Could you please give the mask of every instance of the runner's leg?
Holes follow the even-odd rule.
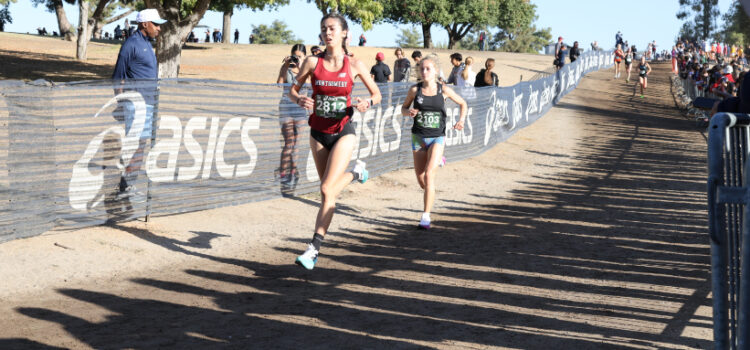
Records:
[[[355,139],[355,135],[347,135],[340,138],[336,143],[326,158],[316,156],[315,147],[319,146],[324,149],[317,141],[311,138],[311,147],[314,149],[313,153],[318,171],[321,181],[321,205],[316,220],[315,229],[315,233],[324,236],[329,228],[334,213],[336,200],[338,195],[345,186],[352,182],[354,178],[354,174],[346,171],[350,161]],[[323,151],[318,154],[323,155]]]

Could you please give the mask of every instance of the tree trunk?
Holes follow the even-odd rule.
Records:
[[[460,24],[455,23],[450,26],[446,26],[444,27],[448,33],[449,38],[448,49],[453,49],[456,43],[460,41],[469,31],[473,26],[473,24]]]
[[[230,10],[223,12],[223,27],[222,31],[223,31],[222,43],[230,43],[230,40],[233,40],[233,34],[231,31],[231,18],[233,14],[233,9],[230,9]]]
[[[73,41],[76,37],[76,33],[72,30],[71,25],[68,20],[64,9],[62,0],[54,0],[54,7],[58,23],[59,30],[61,36],[65,37],[65,40],[69,41]]]
[[[89,28],[93,38],[96,39],[101,39],[102,37],[102,30],[105,24],[100,21],[93,19],[90,21],[90,25]]]
[[[85,61],[87,58],[87,44],[89,40],[89,34],[88,36],[89,28],[88,18],[89,12],[89,4],[87,0],[79,0],[79,22],[78,31],[77,46],[76,59],[80,61]]]
[[[157,40],[156,51],[158,66],[159,78],[174,78],[178,77],[179,73],[181,53],[181,49],[186,40],[187,36],[192,29],[194,25],[177,27],[172,22],[168,22],[162,25],[162,30]]]
[[[432,23],[424,23],[423,21],[422,25],[423,37],[423,42],[424,48],[431,48],[432,46],[430,29],[432,25]]]

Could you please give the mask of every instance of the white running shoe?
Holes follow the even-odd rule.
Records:
[[[318,250],[310,243],[308,246],[306,251],[301,255],[297,257],[295,263],[302,266],[308,270],[313,270],[314,266],[317,261],[318,254]]]
[[[429,229],[430,227],[431,222],[430,215],[429,213],[423,213],[419,224],[419,227],[425,229]]]
[[[355,176],[355,180],[359,181],[360,183],[364,183],[368,180],[369,176],[369,172],[366,168],[366,164],[365,162],[361,160],[357,160],[354,169],[351,171],[353,172]]]

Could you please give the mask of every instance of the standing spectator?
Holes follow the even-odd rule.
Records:
[[[366,37],[365,39],[364,33],[362,33],[359,38],[359,46],[365,46],[366,42]]]
[[[217,29],[216,28],[217,34],[217,39],[219,40],[216,40],[217,43],[221,43],[223,40],[223,33]]]
[[[570,50],[569,56],[571,64],[577,60],[581,53],[580,54],[579,43],[576,41],[575,41],[573,46]]]
[[[160,24],[165,22],[159,15],[156,9],[146,9],[139,12],[136,18],[138,25],[138,30],[125,41],[120,49],[112,78],[116,85],[115,91],[118,95],[125,89],[122,85],[125,80],[138,79],[158,80],[157,60],[150,41],[158,36],[160,31]],[[117,198],[126,198],[136,193],[133,184],[137,177],[143,160],[143,150],[147,140],[151,138],[151,134],[153,122],[153,110],[156,103],[156,92],[154,87],[139,87],[137,91],[143,96],[146,104],[146,115],[143,121],[136,121],[136,106],[131,102],[123,102],[120,106],[124,112],[125,134],[129,132],[132,126],[141,127],[139,122],[142,122],[142,131],[139,137],[139,145],[129,164],[125,164],[125,170],[118,187]]]
[[[236,29],[234,33],[234,39],[233,43],[238,45],[239,37],[240,34],[238,29]]]
[[[420,50],[416,50],[412,52],[411,56],[414,62],[414,66],[415,68],[412,72],[415,81],[420,81],[420,76],[418,73],[420,69],[419,66],[420,62],[422,58],[422,54]]]
[[[615,46],[619,45],[622,47],[624,47],[624,43],[621,31],[618,31],[616,34],[616,42]]]
[[[114,30],[114,39],[117,40],[121,40],[122,38],[122,30],[119,24],[118,24]]]
[[[389,67],[383,62],[385,58],[383,52],[378,52],[376,55],[376,59],[377,63],[372,67],[370,72],[371,76],[376,83],[387,83],[390,79],[391,72]]]
[[[446,83],[456,85],[457,83],[457,79],[458,75],[462,72],[464,68],[463,59],[462,55],[459,53],[454,53],[450,55],[451,64],[453,65],[452,70],[447,79]]]
[[[564,44],[562,44],[557,57],[557,70],[562,69],[565,64],[565,60],[568,53],[567,46]]]
[[[657,52],[656,46],[657,46],[654,39],[653,42],[651,44],[651,48],[652,52],[651,53],[652,59],[655,59],[656,57],[656,50]]]
[[[478,38],[479,43],[479,47],[480,51],[484,51],[485,45],[486,34],[485,31],[480,31]]]
[[[192,31],[191,31],[188,37],[187,41],[190,42],[195,42],[195,33]]]
[[[594,41],[591,45],[592,51],[598,51],[599,49],[597,41]]]
[[[130,37],[131,32],[130,31],[130,24],[129,19],[126,18],[124,22],[123,35],[123,39],[128,39],[126,38]]]
[[[559,36],[558,39],[557,43],[555,45],[555,57],[559,56],[559,52],[561,47],[563,44],[563,37]]]
[[[319,47],[320,46],[312,46],[310,52],[311,50],[311,55],[315,56],[319,56],[318,55],[323,52],[322,51]]]
[[[291,55],[284,58],[277,80],[277,84],[287,84],[283,86],[284,93],[279,104],[279,118],[284,145],[281,152],[280,159],[280,166],[274,173],[274,177],[280,179],[281,192],[284,196],[292,194],[297,184],[299,177],[297,166],[297,161],[298,145],[300,137],[300,131],[307,120],[307,116],[305,112],[293,105],[290,106],[288,98],[291,87],[297,83],[296,78],[299,73],[301,65],[305,58],[306,54],[306,47],[302,44],[294,44],[291,49]]]
[[[397,58],[394,64],[394,71],[393,69],[394,77],[394,82],[407,82],[409,79],[411,65],[408,59],[404,57],[403,51],[400,47],[395,50],[395,54]]]
[[[249,37],[249,43],[252,44],[254,43],[254,40],[255,38],[253,33],[251,33]]]
[[[463,68],[461,72],[457,77],[457,81],[456,85],[463,88],[468,87],[474,86],[476,75],[472,69],[473,59],[472,57],[466,57]]]
[[[497,75],[492,71],[495,65],[495,60],[492,58],[488,58],[485,63],[485,68],[479,71],[476,76],[474,86],[476,87],[495,86],[499,86],[499,79]]]
[[[206,34],[204,41],[206,43],[210,43],[211,41],[211,33],[209,29],[206,29],[205,36]]]

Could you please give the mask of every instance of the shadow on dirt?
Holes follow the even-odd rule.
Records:
[[[683,336],[688,327],[710,329],[710,316],[695,315],[698,307],[710,307],[710,281],[705,206],[705,147],[675,110],[647,104],[632,106],[625,96],[612,101],[607,93],[586,97],[588,103],[615,104],[615,111],[567,102],[561,107],[575,109],[599,135],[579,141],[576,151],[554,175],[536,175],[519,184],[507,199],[474,193],[485,204],[444,199],[443,221],[427,234],[390,224],[391,220],[367,221],[368,230],[346,230],[347,239],[356,243],[326,243],[327,263],[311,273],[294,266],[226,258],[185,250],[188,243],[155,236],[147,231],[121,228],[154,244],[176,251],[248,269],[247,273],[228,273],[189,268],[182,271],[205,282],[197,285],[145,278],[132,281],[162,293],[179,293],[210,300],[216,307],[202,307],[149,299],[148,295],[136,298],[79,289],[59,290],[66,297],[100,306],[112,313],[99,323],[49,309],[19,308],[18,312],[33,318],[57,323],[71,335],[93,348],[250,348],[341,348],[501,347],[579,349],[638,347],[712,347],[710,342]],[[196,232],[195,244],[205,249],[221,233]],[[668,80],[654,79],[652,90],[667,88]],[[0,345],[22,346],[23,340],[5,340]],[[357,267],[350,270],[335,269],[333,265]],[[604,73],[586,79],[603,80]]]

